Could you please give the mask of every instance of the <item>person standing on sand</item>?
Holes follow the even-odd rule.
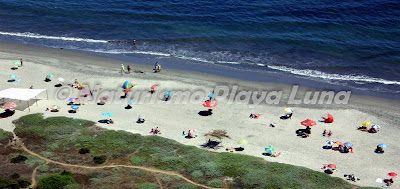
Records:
[[[21,68],[23,65],[23,61],[21,57],[20,62]]]
[[[123,64],[121,64],[121,74],[122,76],[125,71],[125,68]]]
[[[128,73],[132,72],[131,71],[131,68],[128,64],[127,69]]]

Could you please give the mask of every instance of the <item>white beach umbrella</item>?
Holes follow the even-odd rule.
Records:
[[[147,118],[143,115],[140,115],[139,118],[140,119],[144,119]]]
[[[375,125],[375,124],[371,126],[371,128],[378,129],[380,129],[380,126],[379,125]]]
[[[64,82],[65,80],[66,79],[59,77],[61,78],[58,78],[59,83],[60,82]]]
[[[293,109],[291,108],[287,108],[285,109],[286,113],[293,113]]]

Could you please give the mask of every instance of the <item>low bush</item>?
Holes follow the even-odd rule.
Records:
[[[154,183],[143,183],[138,185],[139,189],[158,189],[159,187],[159,185]]]
[[[79,150],[79,154],[83,154],[90,153],[90,150],[87,148],[82,148]]]
[[[40,172],[48,172],[50,170],[50,166],[46,165],[44,165],[38,168],[39,173]]]
[[[75,183],[75,181],[72,175],[62,175],[56,174],[58,175],[53,175],[47,176],[39,180],[38,184],[38,188],[41,189],[58,189],[63,188],[68,185]]]
[[[196,187],[196,186],[190,183],[179,183],[175,185],[172,187],[175,189],[195,189]]]
[[[99,164],[103,164],[106,160],[107,158],[104,156],[97,156],[93,157],[93,159],[94,163]]]
[[[191,175],[192,178],[199,178],[204,176],[203,172],[199,170],[196,170],[192,172]]]
[[[20,178],[20,174],[16,173],[12,173],[14,174],[10,175],[10,178],[15,180],[16,179]]]
[[[207,182],[208,187],[209,186],[215,188],[220,188],[224,187],[224,183],[220,180],[218,179],[214,179]]]
[[[17,157],[11,159],[11,163],[18,163],[23,162],[28,159],[27,157],[22,155],[18,155]]]

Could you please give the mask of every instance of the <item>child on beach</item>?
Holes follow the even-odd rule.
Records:
[[[250,114],[249,118],[253,119],[257,119],[261,116],[258,114]]]
[[[128,64],[127,69],[128,73],[132,72],[131,71],[131,68]]]

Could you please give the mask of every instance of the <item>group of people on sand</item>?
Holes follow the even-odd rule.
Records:
[[[328,133],[325,128],[322,134],[322,136],[327,137],[328,137],[328,138],[332,136],[332,132],[330,129]]]
[[[156,135],[157,134],[161,134],[161,132],[157,126],[154,130],[153,127],[150,132],[152,134]]]
[[[186,132],[186,135],[184,130],[182,133],[182,137],[183,135],[186,139],[190,139],[198,137],[196,136],[198,135],[195,135],[191,132]]]
[[[126,71],[124,64],[121,64],[121,71],[120,72],[122,76],[125,72],[125,74],[129,74],[131,72],[131,68],[128,64],[127,69]]]
[[[369,128],[369,129],[365,126],[361,126],[357,128],[358,130],[365,131],[371,133],[378,133],[379,131],[380,130],[373,127]]]

